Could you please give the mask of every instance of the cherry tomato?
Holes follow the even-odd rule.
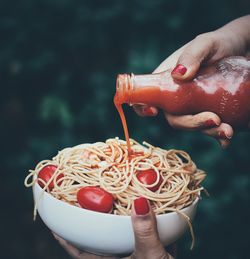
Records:
[[[92,186],[88,186],[80,189],[77,193],[77,200],[81,207],[86,209],[95,211],[99,212],[108,213],[112,210],[114,199],[112,195],[110,193],[99,187]]]
[[[38,176],[38,182],[41,187],[44,188],[44,182],[46,182],[46,183],[50,180],[57,168],[57,166],[53,165],[47,165],[39,171]],[[56,179],[57,182],[59,186],[62,183],[59,180],[64,176],[63,174],[59,174]],[[48,187],[50,191],[54,188],[54,185],[53,180],[48,186]],[[44,181],[39,181],[39,178],[43,180]]]
[[[139,171],[136,176],[138,180],[142,183],[148,185],[150,185],[156,182],[157,178],[157,173],[152,169],[147,169],[149,170]],[[158,190],[160,186],[163,181],[162,177],[160,176],[159,182],[155,186],[151,187],[147,187],[147,189],[152,190],[150,191],[154,192]]]

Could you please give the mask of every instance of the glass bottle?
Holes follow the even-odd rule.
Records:
[[[116,103],[122,104],[126,103],[131,105],[136,104],[144,104],[160,108],[173,115],[179,115],[194,114],[205,111],[215,112],[221,118],[222,122],[227,123],[235,128],[242,129],[246,129],[250,121],[250,59],[243,57],[236,56],[222,59],[212,65],[207,66],[200,69],[196,77],[192,80],[184,82],[174,81],[169,70],[160,73],[143,75],[123,74],[118,75],[116,89]]]

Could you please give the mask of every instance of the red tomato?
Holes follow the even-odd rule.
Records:
[[[113,197],[110,193],[99,187],[92,186],[88,186],[80,189],[77,193],[77,200],[81,207],[86,209],[105,213],[109,213],[112,210],[114,198]]]
[[[43,180],[43,181],[47,183],[50,180],[57,168],[57,166],[53,165],[48,165],[43,168],[42,168],[38,174],[38,182],[41,187],[44,188],[45,185],[44,184],[42,181],[39,181],[39,178]],[[62,183],[59,180],[64,176],[63,174],[59,174],[56,179],[56,180],[58,183],[59,186]],[[54,185],[53,180],[48,186],[49,190],[51,191],[54,187]]]
[[[137,179],[142,183],[148,185],[150,185],[156,182],[157,178],[157,173],[152,169],[147,169],[149,170],[139,171],[137,174]],[[155,186],[151,187],[147,187],[147,189],[152,190],[150,191],[154,192],[158,190],[160,186],[163,181],[162,177],[160,176],[159,182]]]

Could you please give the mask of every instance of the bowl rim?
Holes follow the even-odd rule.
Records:
[[[34,199],[38,206],[37,207],[39,213],[39,203],[44,195],[49,197],[53,200],[68,207],[80,212],[80,213],[84,213],[83,212],[91,215],[100,215],[104,217],[117,217],[125,219],[131,218],[131,216],[129,215],[118,215],[107,213],[98,212],[90,210],[73,205],[66,202],[58,199],[54,197],[54,196],[46,191],[43,190],[37,182],[35,182],[35,184],[33,186],[33,197],[34,195],[34,189],[38,189],[40,194],[39,194],[38,198]],[[192,206],[195,206],[201,198],[201,192],[199,192],[197,197],[196,198],[189,206],[185,207],[180,210],[181,212],[185,213],[186,210]],[[177,212],[173,211],[174,212],[170,212],[162,214],[156,215],[156,218],[160,218],[168,215],[170,216],[171,215],[178,214]],[[41,198],[40,196],[41,194]]]

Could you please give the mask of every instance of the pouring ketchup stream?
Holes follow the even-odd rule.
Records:
[[[126,119],[122,106],[122,102],[119,100],[117,92],[114,97],[114,103],[117,110],[119,114],[122,124],[124,132],[127,145],[128,151],[128,155],[129,157],[133,154],[131,148],[129,137],[129,133],[127,125]]]

